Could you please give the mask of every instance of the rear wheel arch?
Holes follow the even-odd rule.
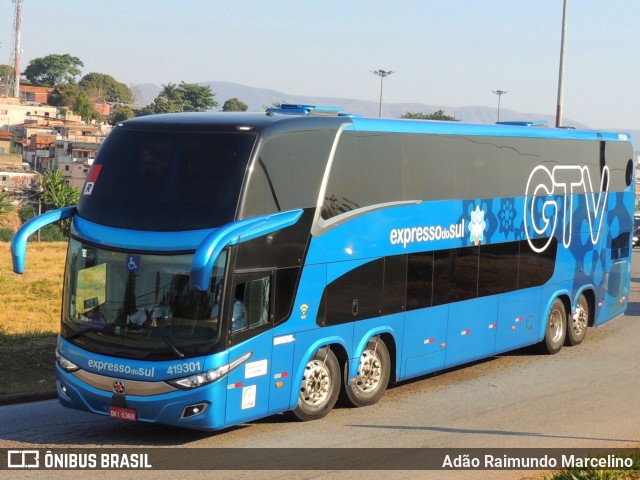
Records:
[[[589,320],[588,327],[593,327],[595,324],[595,304],[596,306],[595,297],[595,291],[591,288],[587,288],[580,292],[587,300],[589,307]],[[579,294],[576,298],[576,304],[579,297]]]
[[[379,335],[382,341],[384,341],[389,353],[390,359],[391,368],[390,373],[389,384],[392,384],[396,382],[397,351],[395,339],[391,333],[386,332]]]

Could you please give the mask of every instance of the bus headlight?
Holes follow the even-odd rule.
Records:
[[[216,369],[206,371],[201,373],[178,379],[171,380],[167,380],[167,383],[177,388],[185,390],[196,388],[212,383],[222,378],[234,369],[245,362],[251,357],[253,352],[250,351],[233,361]]]
[[[79,370],[80,368],[76,365],[64,357],[59,353],[57,349],[56,349],[55,353],[57,362],[60,367],[67,372],[73,372]]]

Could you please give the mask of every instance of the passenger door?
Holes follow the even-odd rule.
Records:
[[[226,412],[226,423],[231,424],[249,421],[267,415],[269,403],[269,394],[272,372],[271,362],[273,345],[273,293],[274,275],[272,270],[244,273],[236,273],[232,281],[230,298],[227,299],[230,353],[230,361],[252,351],[251,357],[242,365],[228,374]]]

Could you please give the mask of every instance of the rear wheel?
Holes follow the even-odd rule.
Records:
[[[388,385],[391,365],[389,352],[383,340],[377,336],[369,341],[361,356],[356,381],[352,383],[348,377],[348,364],[344,367],[344,387],[341,396],[342,403],[355,407],[359,407],[372,405],[378,402],[383,395]]]
[[[567,319],[566,310],[562,301],[558,298],[556,298],[551,307],[546,321],[545,338],[539,343],[539,348],[542,353],[555,354],[559,352],[563,345],[566,337],[566,331]]]
[[[566,344],[574,346],[581,344],[586,335],[589,322],[589,317],[590,311],[588,301],[584,294],[581,294],[578,299],[577,305],[575,311],[569,316],[568,321],[567,329]]]
[[[320,419],[329,413],[337,401],[340,389],[340,367],[337,358],[330,348],[326,347],[317,351],[314,356],[305,367],[300,386],[298,405],[293,411],[293,415],[299,420],[306,421]]]

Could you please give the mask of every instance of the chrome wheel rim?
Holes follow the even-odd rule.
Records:
[[[324,362],[317,360],[312,360],[306,366],[303,374],[303,378],[300,390],[300,399],[306,404],[312,406],[317,406],[327,401],[331,388],[331,378],[330,373]]]
[[[564,324],[561,313],[558,309],[553,309],[549,316],[549,331],[551,339],[554,343],[559,342],[562,338],[564,328]]]
[[[369,392],[376,389],[379,384],[382,377],[382,364],[378,355],[374,350],[366,350],[362,353],[358,372],[358,376],[356,386],[361,392]]]

